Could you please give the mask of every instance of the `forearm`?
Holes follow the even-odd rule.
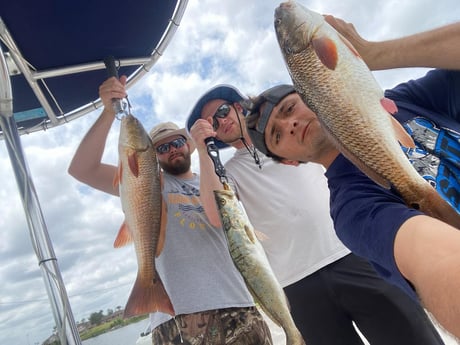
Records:
[[[199,155],[200,171],[200,198],[206,214],[210,222],[213,226],[220,227],[221,223],[219,214],[217,208],[214,194],[214,190],[223,189],[222,184],[215,172],[214,164],[207,151],[206,138],[211,138],[217,136],[210,123],[202,119],[198,119],[190,129],[190,134],[194,142]]]
[[[432,30],[397,39],[380,42],[368,42],[367,46],[357,47],[358,51],[362,50],[362,55],[371,70],[379,70],[406,67],[424,67],[450,69],[460,69],[460,22]]]
[[[99,117],[84,137],[76,151],[68,169],[69,174],[78,180],[93,187],[114,195],[118,195],[118,190],[113,185],[113,178],[116,171],[115,166],[103,164],[101,163],[108,134],[114,120],[114,112],[112,108],[107,109],[105,108]]]
[[[212,161],[208,154],[206,150],[199,150],[200,174],[200,199],[202,203],[205,210],[207,216],[212,225],[217,227],[221,227],[221,222],[216,203],[214,194],[214,190],[220,190],[223,188],[221,183],[219,179],[214,170],[214,166]]]
[[[452,69],[460,69],[460,22],[440,27],[435,29],[396,39],[377,42],[373,42],[363,39],[352,24],[330,15],[326,15],[325,20],[331,25],[354,46],[371,70],[379,70],[408,67],[422,67]]]

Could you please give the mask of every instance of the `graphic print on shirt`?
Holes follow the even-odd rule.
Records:
[[[177,220],[179,224],[185,228],[193,230],[198,229],[205,230],[206,226],[203,222],[203,216],[200,217],[199,214],[204,214],[205,212],[203,207],[199,198],[200,194],[198,189],[190,185],[182,184],[180,188],[182,190],[172,190],[168,192],[168,208],[173,211],[173,215]]]
[[[403,125],[406,130],[412,137],[417,145],[415,149],[402,148],[406,154],[416,170],[422,176],[435,188],[442,197],[446,200],[456,209],[460,212],[460,134],[445,128],[440,128],[433,122],[424,118],[419,117],[415,117]]]

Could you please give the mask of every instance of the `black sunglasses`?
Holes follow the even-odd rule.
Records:
[[[172,145],[175,148],[179,148],[185,145],[186,141],[186,139],[182,137],[180,137],[171,141],[160,145],[156,148],[156,152],[159,154],[165,154],[169,152]]]
[[[219,127],[218,117],[219,118],[225,118],[229,113],[231,109],[231,105],[228,103],[224,103],[218,107],[212,118],[213,118],[213,130],[216,131]]]

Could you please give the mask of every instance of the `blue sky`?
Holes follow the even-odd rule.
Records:
[[[280,1],[266,0],[248,1],[190,0],[179,28],[164,54],[145,77],[128,91],[134,114],[139,117],[147,129],[161,121],[172,121],[182,126],[195,101],[208,89],[219,83],[234,84],[246,95],[255,95],[269,86],[290,81],[276,41],[273,25],[273,11]],[[91,312],[124,306],[135,278],[137,267],[133,246],[115,250],[112,244],[123,218],[120,201],[116,198],[84,186],[67,174],[67,167],[82,137],[99,115],[99,110],[59,127],[21,136],[24,151],[66,287],[75,319],[88,318]],[[0,246],[0,281],[0,341],[4,344],[40,344],[51,334],[54,322],[37,259],[32,248],[27,224],[6,147],[0,144],[0,227],[2,231]],[[457,0],[376,0],[372,1],[344,0],[303,1],[301,3],[318,12],[333,14],[353,23],[364,38],[371,40],[389,39],[418,32],[460,20],[460,8]],[[400,69],[374,73],[382,88],[392,87],[400,82],[423,75],[426,69]],[[118,123],[115,123],[108,140],[104,162],[117,164]],[[193,167],[197,172],[198,163],[194,156]],[[228,149],[223,158],[232,153]]]

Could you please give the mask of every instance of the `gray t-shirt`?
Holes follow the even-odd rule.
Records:
[[[186,180],[164,173],[164,181],[163,196],[167,204],[167,227],[165,245],[162,253],[156,260],[157,270],[170,297],[177,315],[222,308],[254,306],[254,302],[246,287],[243,279],[233,263],[229,252],[225,235],[222,229],[213,227],[209,222],[199,198],[199,177],[195,174],[193,179]],[[168,314],[160,313],[151,314],[152,329],[171,318]]]

